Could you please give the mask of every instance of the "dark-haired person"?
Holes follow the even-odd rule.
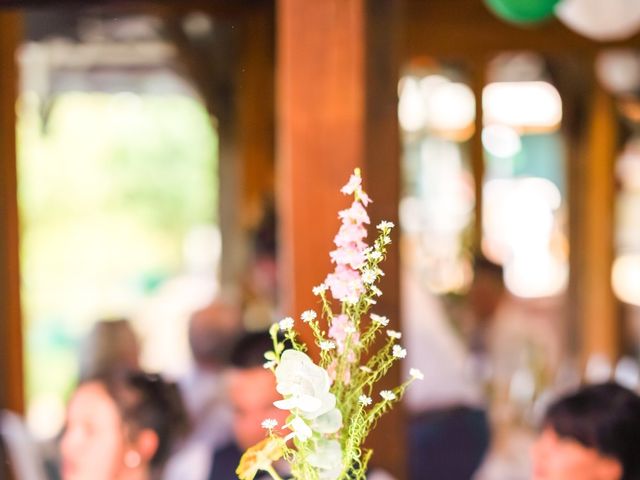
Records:
[[[147,480],[157,478],[176,439],[186,431],[187,421],[177,388],[156,375],[129,372],[84,381],[76,390],[69,405],[66,428],[61,443],[62,465],[62,479],[67,480]]]
[[[556,401],[548,410],[543,423],[543,429],[532,450],[533,462],[533,480],[640,480],[640,397],[631,391],[613,383],[585,387]]]
[[[231,368],[228,379],[228,391],[233,413],[233,441],[214,452],[209,480],[237,480],[236,471],[242,452],[265,438],[266,432],[260,425],[267,418],[275,419],[281,426],[285,423],[288,412],[275,407],[272,403],[282,398],[276,391],[275,377],[271,371],[263,367],[265,352],[274,348],[268,332],[247,333],[240,338],[233,348],[230,357]]]

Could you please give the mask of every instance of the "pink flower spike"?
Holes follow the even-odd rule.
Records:
[[[367,207],[372,201],[368,194],[361,190],[358,194],[357,198],[361,201],[364,206]]]
[[[341,192],[346,195],[350,195],[354,193],[358,189],[360,188],[361,184],[361,176],[353,174],[350,177],[349,182],[341,188]]]
[[[360,202],[354,201],[349,209],[343,210],[339,212],[339,218],[344,222],[350,221],[356,224],[370,223],[370,220],[366,210]]]

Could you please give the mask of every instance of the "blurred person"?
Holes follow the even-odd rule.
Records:
[[[43,461],[21,418],[12,412],[0,410],[0,479],[15,480],[42,480],[46,478]]]
[[[640,397],[633,392],[614,383],[606,383],[585,387],[558,400],[550,406],[544,419],[542,431],[532,449],[533,465],[533,480],[640,480]]]
[[[179,380],[178,385],[190,419],[192,430],[168,462],[164,479],[169,480],[205,480],[211,468],[211,452],[231,439],[231,410],[226,393],[226,376],[229,360],[230,351],[242,328],[240,309],[232,302],[224,298],[219,298],[207,307],[194,313],[190,319],[188,330],[189,343],[193,360],[191,368],[184,377]]]
[[[405,235],[402,256],[402,326],[408,355],[403,367],[407,376],[409,368],[418,368],[424,373],[424,380],[413,384],[405,393],[404,405],[409,414],[408,439],[409,480],[431,479],[468,480],[479,467],[489,447],[490,434],[483,393],[480,382],[472,376],[469,368],[470,354],[463,340],[454,328],[438,298],[431,294],[422,280],[419,264],[413,257],[417,253],[416,244]]]
[[[245,325],[248,330],[256,331],[268,328],[278,315],[277,310],[278,279],[277,274],[277,220],[273,199],[266,199],[264,203],[262,218],[257,227],[252,233],[251,248],[252,253],[243,283],[244,321]]]
[[[62,471],[62,480],[150,480],[158,478],[175,442],[187,429],[187,418],[176,386],[163,380],[160,376],[134,372],[112,374],[83,381],[76,390],[69,404],[66,427],[61,441]]]
[[[126,319],[119,318],[111,320],[101,320],[95,323],[82,344],[80,356],[80,380],[102,375],[106,375],[110,372],[126,370],[139,370],[140,345],[131,323]]]
[[[230,357],[231,365],[228,384],[229,396],[233,409],[233,439],[227,444],[213,451],[212,469],[209,475],[208,480],[237,480],[236,469],[245,450],[266,438],[267,434],[261,423],[266,419],[275,419],[280,427],[285,425],[289,412],[275,407],[274,402],[283,398],[277,391],[275,375],[271,370],[264,368],[265,359],[264,353],[274,348],[268,331],[248,333],[241,337],[235,345]],[[367,474],[367,480],[395,480],[385,470],[375,468]],[[290,467],[286,461],[280,459],[273,466],[282,478],[290,478]],[[271,480],[271,476],[262,471],[255,480]],[[285,340],[285,349],[291,348],[289,342]]]
[[[246,334],[236,343],[230,356],[231,369],[229,373],[228,385],[229,397],[233,410],[233,439],[225,445],[213,451],[212,468],[209,475],[209,480],[230,480],[238,478],[235,472],[243,452],[265,438],[266,432],[261,425],[266,418],[276,419],[279,425],[285,425],[288,412],[275,407],[273,403],[281,398],[276,389],[276,381],[273,372],[263,367],[265,361],[264,352],[273,349],[273,344],[268,332],[256,332]],[[286,463],[280,462],[274,466],[281,475],[287,475]]]

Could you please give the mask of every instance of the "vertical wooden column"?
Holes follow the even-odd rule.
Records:
[[[24,407],[22,353],[22,341],[19,284],[19,251],[16,158],[16,144],[15,131],[16,119],[15,108],[17,96],[18,74],[15,58],[16,50],[21,39],[21,17],[17,13],[0,12],[0,408],[8,408],[21,413]]]
[[[475,210],[473,240],[474,253],[481,254],[481,245],[483,233],[483,193],[485,166],[484,159],[484,148],[482,142],[482,131],[484,127],[483,108],[483,91],[486,81],[486,67],[483,56],[473,62],[471,68],[472,87],[476,101],[475,130],[471,142],[471,165],[474,179],[475,197]]]
[[[375,226],[381,220],[391,221],[397,226],[392,236],[393,242],[383,266],[385,274],[380,286],[384,293],[375,311],[390,318],[395,327],[401,329],[400,320],[400,266],[399,201],[401,193],[400,143],[397,113],[398,105],[398,83],[400,75],[402,9],[404,1],[399,0],[364,0],[366,9],[365,38],[365,103],[364,174],[367,190],[374,200],[368,209],[372,222],[371,236],[376,235]],[[402,409],[398,407],[381,418],[368,443],[375,453],[370,464],[385,468],[400,480],[406,477],[405,421]],[[393,388],[401,382],[401,373],[398,363],[381,382],[385,388]]]
[[[617,148],[617,129],[612,101],[608,94],[594,80],[583,151],[581,155],[579,175],[574,179],[576,192],[571,198],[579,202],[571,211],[577,218],[572,219],[572,267],[577,269],[574,279],[576,286],[572,290],[576,296],[573,303],[579,324],[581,360],[586,361],[591,354],[602,353],[615,362],[619,353],[619,323],[616,313],[616,304],[611,285],[611,269],[613,258],[613,228],[614,186],[613,169]]]
[[[277,52],[278,56],[277,99],[277,186],[280,221],[281,270],[283,310],[295,316],[318,303],[310,288],[322,282],[332,268],[328,255],[339,224],[336,212],[347,207],[350,201],[338,192],[355,167],[362,167],[366,189],[375,200],[369,210],[373,225],[384,218],[397,224],[399,192],[399,163],[397,118],[398,38],[401,2],[392,0],[279,0],[277,4]],[[404,478],[404,438],[400,410],[396,408],[378,427],[369,445],[376,451],[371,463],[384,467],[398,478]],[[399,264],[397,242],[385,266],[384,295],[377,310],[398,322],[399,314]],[[398,384],[399,370],[390,373],[389,383]]]
[[[244,220],[251,227],[255,226],[256,218],[265,200],[271,196],[274,188],[275,143],[274,138],[275,121],[274,108],[274,72],[275,68],[274,43],[274,11],[272,5],[266,4],[261,8],[256,8],[248,12],[243,22],[241,57],[237,86],[238,104],[238,144],[240,151],[242,169],[243,213]]]

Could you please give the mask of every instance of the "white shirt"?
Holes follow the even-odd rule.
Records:
[[[45,480],[44,466],[38,452],[21,419],[16,415],[7,411],[0,411],[0,435],[7,448],[10,458],[11,466],[18,479],[23,480]]]
[[[404,376],[409,377],[409,368],[417,368],[423,372],[425,380],[418,380],[412,383],[405,393],[404,402],[409,412],[417,414],[428,410],[456,406],[479,406],[484,402],[480,385],[470,374],[471,359],[463,343],[451,326],[441,305],[436,297],[428,291],[426,286],[420,284],[417,273],[408,266],[404,266],[403,271],[401,295],[403,340],[408,352],[407,357],[403,364]]]
[[[186,408],[192,423],[192,430],[180,447],[171,457],[165,467],[163,477],[167,480],[207,480],[212,466],[213,453],[215,449],[229,442],[231,438],[231,430],[232,414],[226,395],[224,373],[207,372],[194,368],[182,380],[178,382]]]

